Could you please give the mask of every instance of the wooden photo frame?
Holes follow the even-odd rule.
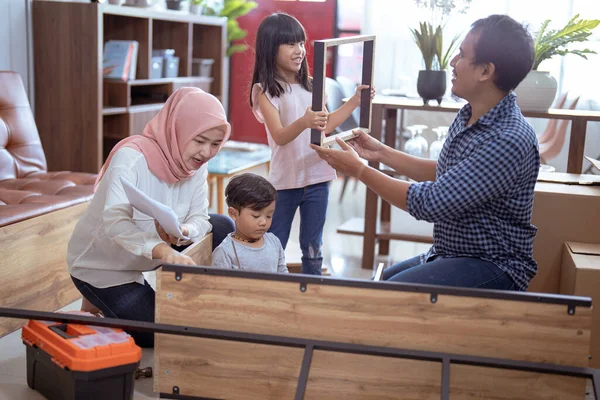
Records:
[[[312,101],[312,111],[323,111],[325,95],[325,76],[326,56],[327,48],[345,44],[360,43],[364,43],[363,48],[363,59],[361,84],[373,86],[375,42],[375,35],[361,35],[348,37],[314,41],[314,61]],[[372,102],[370,94],[371,90],[363,90],[361,94],[361,104],[359,128],[365,132],[370,134],[371,126],[371,114]],[[337,137],[345,141],[355,137],[351,130],[335,134],[324,138],[321,131],[316,129],[311,129],[311,143],[320,146],[327,147],[334,143]],[[331,112],[335,110],[328,110]]]

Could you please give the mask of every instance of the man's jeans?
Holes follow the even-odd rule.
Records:
[[[297,209],[300,208],[300,246],[302,253],[302,274],[321,275],[322,261],[322,239],[328,202],[329,190],[329,181],[302,188],[277,191],[278,196],[272,224],[270,231],[278,237],[284,249],[287,245],[293,220]]]
[[[74,284],[84,297],[97,308],[107,317],[150,322],[154,322],[155,314],[155,292],[146,280],[143,286],[138,283],[131,283],[105,288],[97,288],[87,283],[72,277]],[[217,214],[211,214],[209,221],[213,227],[213,251],[227,235],[235,230],[234,223],[229,217]],[[150,332],[129,331],[136,344],[142,347],[154,347],[154,334]]]
[[[491,262],[476,258],[467,257],[449,258],[438,258],[422,264],[419,256],[394,265],[384,270],[382,280],[407,283],[440,285],[458,287],[506,290],[518,290],[513,280],[503,271]]]

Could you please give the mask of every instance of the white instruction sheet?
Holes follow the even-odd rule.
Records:
[[[178,218],[174,211],[170,208],[152,199],[121,176],[120,180],[131,205],[141,212],[157,220],[166,233],[185,240],[189,240],[189,237],[184,236],[180,228]]]

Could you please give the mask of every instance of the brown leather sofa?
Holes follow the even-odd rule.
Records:
[[[2,279],[2,290],[0,294],[0,307],[26,308],[43,311],[53,311],[66,305],[80,297],[73,285],[67,272],[66,259],[67,244],[74,227],[93,195],[94,174],[67,172],[48,172],[44,153],[26,93],[20,76],[16,72],[0,71],[0,260],[0,275]],[[0,319],[0,337],[20,326],[22,321]]]

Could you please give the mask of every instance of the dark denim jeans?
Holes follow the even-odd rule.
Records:
[[[147,281],[143,286],[135,282],[107,288],[97,288],[87,283],[72,277],[73,282],[82,295],[103,313],[106,317],[154,322],[155,312],[155,292]],[[234,222],[227,216],[216,214],[210,214],[210,222],[213,227],[213,251],[229,233],[235,230]],[[129,331],[138,346],[145,347],[154,347],[154,333]]]
[[[407,283],[442,285],[446,286],[504,290],[518,290],[513,280],[497,266],[491,262],[476,258],[465,257],[451,258],[443,258],[439,257],[422,264],[419,256],[394,265],[384,270],[382,280]]]
[[[302,253],[302,274],[321,275],[322,263],[322,238],[328,202],[329,190],[329,181],[317,184],[308,186],[304,188],[283,190],[279,190],[271,227],[269,231],[278,237],[284,249],[286,248],[296,210],[300,207],[300,235],[299,240]]]

